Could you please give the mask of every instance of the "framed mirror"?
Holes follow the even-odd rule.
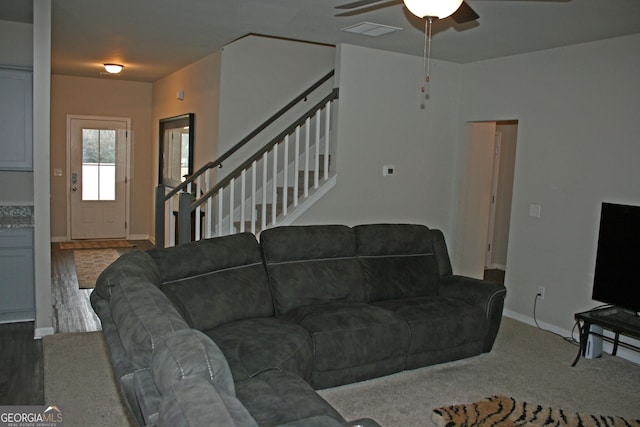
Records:
[[[194,129],[194,122],[195,116],[192,112],[187,114],[163,119],[159,121],[160,154],[159,165],[159,183],[169,187],[176,187],[187,178],[185,178],[193,173]]]

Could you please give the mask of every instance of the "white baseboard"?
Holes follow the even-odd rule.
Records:
[[[617,356],[637,364],[640,364],[640,353],[619,346],[617,352]],[[532,326],[536,327],[536,322],[532,317],[523,315],[506,309],[502,311],[504,316],[505,316]],[[555,333],[564,337],[571,337],[571,331],[544,322],[538,321],[538,326],[542,329]],[[609,354],[611,354],[613,347],[612,343],[604,342],[603,345],[603,351]],[[578,340],[578,332],[577,329],[575,339]],[[606,330],[604,335],[607,335]],[[627,340],[631,340],[629,337]]]
[[[126,239],[129,240],[150,240],[150,238],[149,234],[138,234],[136,235],[131,235]],[[66,236],[54,236],[51,238],[51,242],[57,243],[70,241],[69,240]]]
[[[531,317],[527,316],[505,309],[503,312],[504,316],[514,319],[535,327],[539,326],[541,328],[560,335],[566,337],[571,337],[571,331],[558,327],[554,325],[543,322],[538,320],[538,325],[536,325],[536,321]],[[573,337],[577,340],[578,336]]]
[[[140,234],[138,235],[131,235],[126,239],[129,240],[150,240],[150,236],[147,234]]]
[[[53,327],[44,327],[42,328],[35,328],[34,334],[34,338],[37,339],[41,339],[46,336],[55,334],[55,331]]]

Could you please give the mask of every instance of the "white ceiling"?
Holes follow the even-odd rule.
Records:
[[[52,73],[97,77],[101,75],[101,64],[108,62],[122,63],[126,67],[119,79],[143,81],[153,81],[220,49],[232,41],[250,33],[328,44],[346,43],[416,55],[422,55],[424,39],[424,22],[410,15],[401,4],[354,16],[337,17],[334,7],[351,0],[52,0]],[[463,63],[626,35],[640,32],[640,0],[509,0],[467,0],[480,16],[479,20],[465,25],[455,25],[450,18],[435,23],[431,55],[438,59]],[[31,0],[0,0],[0,21],[32,22]],[[376,38],[344,32],[339,29],[365,21],[403,27],[402,31]]]

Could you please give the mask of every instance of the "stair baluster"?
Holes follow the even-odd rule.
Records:
[[[189,241],[239,232],[250,231],[255,234],[269,227],[293,222],[301,214],[299,209],[310,205],[335,184],[335,175],[330,173],[329,152],[331,137],[331,105],[338,97],[338,89],[333,89],[330,94],[311,108],[290,126],[265,145],[246,161],[220,179],[219,173],[222,163],[259,133],[266,125],[261,125],[257,130],[215,161],[209,163],[188,178],[178,187],[171,189],[159,186],[156,192],[156,245],[162,248],[165,244],[165,231],[169,233],[168,244],[172,245]],[[314,91],[333,74],[331,73],[313,86]],[[304,103],[309,90],[293,101]],[[275,114],[267,121],[271,123],[277,118]],[[277,114],[290,107],[293,102]],[[262,179],[257,178],[261,171]],[[326,189],[319,191],[323,185]]]

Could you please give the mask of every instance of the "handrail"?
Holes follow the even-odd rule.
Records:
[[[225,186],[235,177],[246,168],[254,161],[260,158],[265,152],[269,151],[274,144],[282,139],[287,135],[291,133],[322,106],[333,100],[338,98],[339,92],[339,88],[334,88],[329,95],[326,96],[303,114],[298,119],[272,139],[260,149],[252,156],[235,169],[208,191],[195,200],[191,204],[191,211],[202,205],[206,200],[214,195],[221,188]]]
[[[240,141],[215,160],[207,163],[190,176],[179,185],[175,187],[165,195],[164,200],[167,200],[179,192],[187,189],[188,185],[192,183],[202,174],[208,170],[222,165],[223,162],[254,138],[261,132],[301,101],[305,99],[319,87],[334,76],[336,70],[332,70],[279,110]]]

